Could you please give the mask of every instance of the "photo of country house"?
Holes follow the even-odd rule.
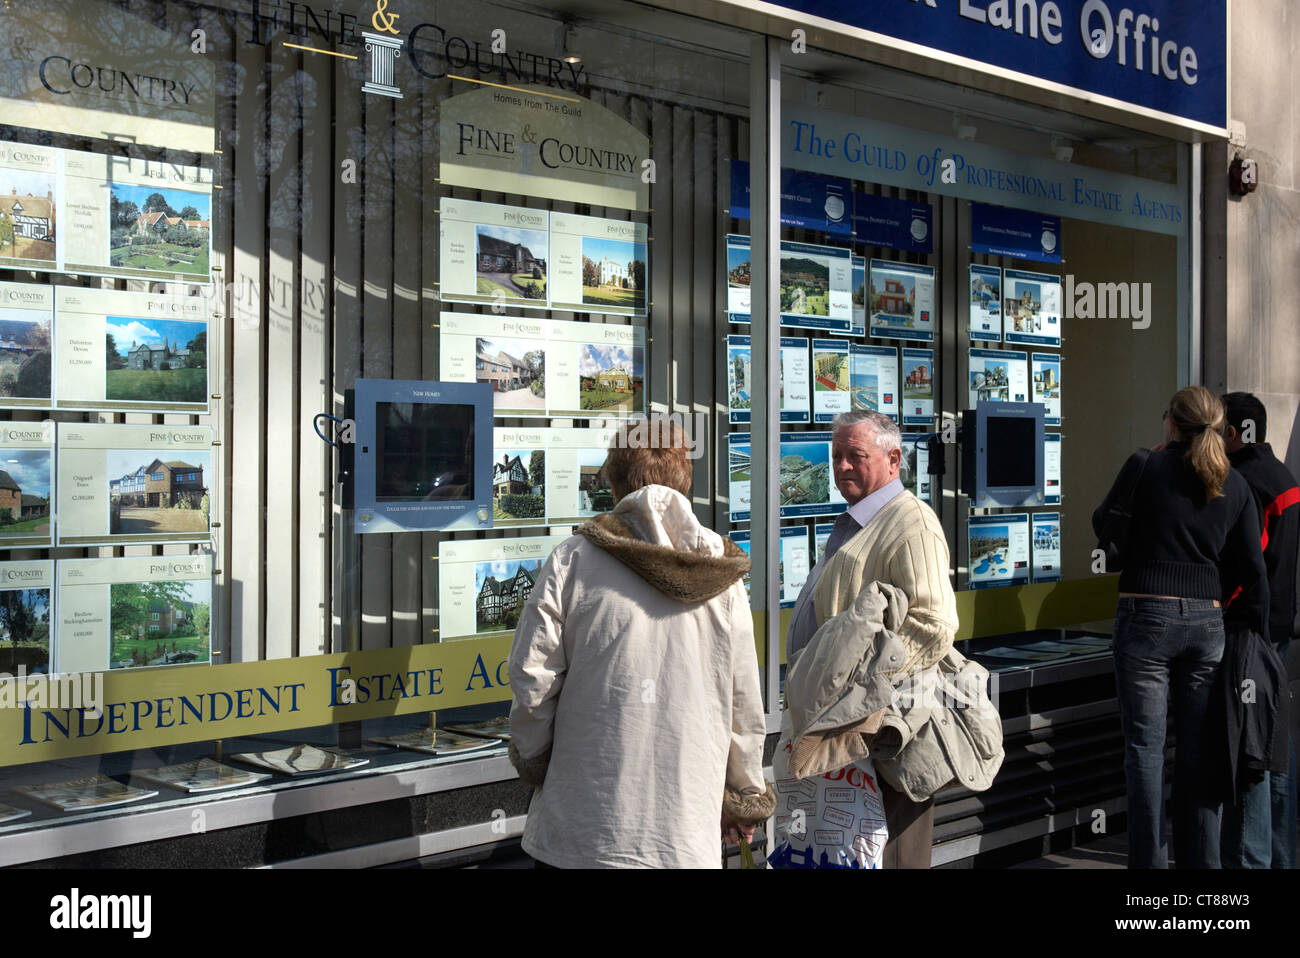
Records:
[[[928,399],[933,398],[932,371],[928,362],[920,359],[904,359],[903,366],[903,397],[913,399]]]
[[[209,255],[211,220],[211,199],[208,194],[178,189],[110,183],[110,261],[113,266],[133,269],[186,274],[207,277],[210,273]]]
[[[493,490],[494,524],[503,526],[541,524],[545,518],[545,451],[541,449],[508,449],[495,451],[492,480]]]
[[[542,568],[543,559],[481,561],[475,566],[476,634],[513,631],[518,623],[520,614]]]
[[[643,409],[644,364],[642,347],[608,346],[585,343],[579,351],[580,409],[587,410],[637,412]]]
[[[510,339],[478,337],[476,341],[476,381],[489,383],[493,389],[494,409],[545,410],[545,356],[540,341],[523,341]]]
[[[120,669],[210,662],[211,580],[175,580],[116,583],[110,585],[110,632],[111,636],[110,669]]]
[[[0,403],[5,399],[31,399],[49,401],[51,397],[51,323],[49,317],[35,318],[33,311],[0,306]]]
[[[728,246],[727,250],[728,288],[748,289],[750,285],[751,261],[749,247],[743,248]]]
[[[110,535],[185,534],[197,539],[206,538],[209,532],[210,500],[205,477],[210,474],[210,452],[206,450],[165,451],[145,450],[110,450],[107,454],[110,500]]]
[[[780,258],[780,310],[782,314],[829,316],[829,299],[830,265],[829,258],[804,254],[788,254],[783,251]]]
[[[207,395],[207,358],[206,323],[173,321],[130,317],[108,316],[106,320],[105,398],[109,400],[179,403],[204,403]]]
[[[547,231],[522,229],[500,226],[476,225],[476,294],[493,297],[500,293],[505,301],[528,302],[537,306],[545,306],[547,279],[548,236]]]
[[[870,291],[870,303],[873,324],[909,328],[914,325],[915,298],[915,279],[909,275],[885,273],[878,278],[874,273],[871,278]]]
[[[588,517],[611,511],[615,504],[614,495],[606,477],[603,467],[609,454],[607,449],[589,449],[578,451],[579,478],[579,516]]]
[[[53,174],[0,167],[0,261],[13,260],[33,265],[55,263],[56,215],[55,181]]]
[[[5,449],[3,453],[0,474],[0,544],[6,539],[48,536],[50,531],[50,501],[51,451],[41,449]]]
[[[780,442],[779,483],[780,506],[829,503],[830,474],[829,443],[820,442]]]
[[[0,590],[0,670],[14,676],[21,665],[28,674],[50,672],[50,588]]]
[[[582,237],[582,304],[598,307],[605,306],[631,310],[637,313],[644,313],[646,308],[646,246],[634,242]]]

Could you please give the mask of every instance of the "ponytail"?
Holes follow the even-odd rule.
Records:
[[[1184,459],[1196,473],[1204,486],[1207,501],[1223,495],[1222,489],[1231,468],[1222,434],[1225,424],[1225,412],[1221,401],[1215,394],[1201,386],[1191,386],[1179,391],[1170,403],[1169,414],[1173,419],[1180,438],[1190,443]]]

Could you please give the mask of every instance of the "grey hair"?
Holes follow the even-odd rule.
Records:
[[[869,410],[855,410],[850,412],[838,414],[832,422],[832,436],[838,435],[841,431],[866,423],[872,427],[875,442],[879,448],[886,452],[896,449],[900,450],[900,476],[906,481],[910,480],[911,469],[907,453],[902,448],[901,432],[896,422],[886,414]]]

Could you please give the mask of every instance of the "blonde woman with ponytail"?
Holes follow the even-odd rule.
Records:
[[[1113,646],[1118,698],[1124,735],[1130,868],[1168,868],[1163,792],[1168,708],[1172,703],[1177,744],[1172,803],[1174,861],[1178,868],[1219,868],[1220,781],[1217,755],[1209,755],[1202,747],[1211,718],[1210,695],[1225,646],[1223,608],[1232,601],[1234,615],[1268,639],[1268,595],[1257,514],[1246,481],[1231,468],[1224,445],[1225,414],[1220,398],[1201,386],[1191,386],[1176,392],[1162,416],[1165,442],[1130,456],[1092,521],[1100,537],[1112,508],[1132,514],[1122,556]],[[1123,509],[1123,490],[1133,488],[1131,510]]]

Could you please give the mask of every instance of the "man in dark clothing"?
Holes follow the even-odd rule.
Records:
[[[1262,548],[1270,593],[1269,625],[1271,641],[1284,664],[1295,627],[1297,604],[1296,586],[1297,556],[1300,551],[1300,491],[1295,478],[1266,444],[1267,413],[1262,403],[1251,393],[1235,392],[1223,396],[1227,423],[1225,446],[1233,466],[1246,479],[1255,501],[1260,522]],[[1223,809],[1221,862],[1225,868],[1293,868],[1296,848],[1297,807],[1296,749],[1286,728],[1289,773],[1269,773],[1241,796],[1241,804]]]

